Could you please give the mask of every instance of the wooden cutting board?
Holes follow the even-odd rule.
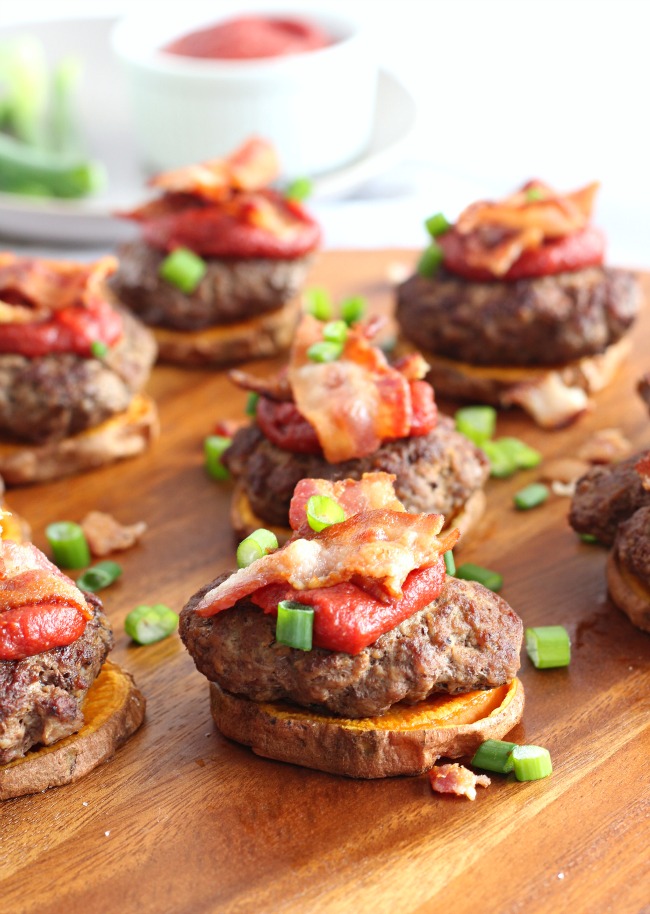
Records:
[[[511,739],[548,747],[555,769],[550,779],[524,785],[498,777],[474,801],[432,795],[426,777],[355,781],[262,759],[221,737],[210,721],[207,685],[176,636],[151,647],[134,647],[122,630],[125,613],[140,603],[164,602],[178,610],[198,587],[234,563],[234,544],[228,521],[230,486],[207,479],[202,466],[202,442],[218,419],[241,417],[246,398],[220,373],[156,368],[150,387],[160,406],[163,435],[148,455],[72,479],[13,492],[9,501],[32,522],[35,543],[45,548],[44,525],[56,519],[78,520],[90,509],[108,510],[124,523],[145,520],[150,528],[142,544],[122,556],[123,578],[102,595],[117,636],[113,658],[131,671],[149,700],[146,724],[115,757],[77,784],[3,803],[0,810],[0,908],[5,912],[140,912],[407,912],[527,912],[648,912],[650,901],[648,778],[649,738],[650,640],[608,603],[604,580],[605,550],[582,544],[567,524],[568,499],[555,497],[537,510],[519,513],[512,508],[512,493],[537,476],[537,470],[488,484],[488,511],[474,538],[458,551],[461,560],[479,562],[504,574],[503,595],[529,625],[563,623],[571,633],[574,654],[570,668],[537,672],[523,655],[521,675],[528,696],[523,720]],[[634,388],[639,375],[649,369],[650,317],[646,311],[633,332],[633,353],[613,385],[597,397],[597,409],[571,428],[552,433],[539,431],[522,413],[502,414],[497,433],[519,436],[549,457],[572,455],[585,436],[602,427],[620,427],[637,449],[650,446],[650,419]],[[391,307],[393,278],[414,264],[417,254],[407,251],[341,251],[322,255],[310,282],[328,287],[336,298],[363,293],[379,311]]]

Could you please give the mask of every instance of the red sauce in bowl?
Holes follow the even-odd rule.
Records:
[[[241,60],[277,57],[323,48],[332,44],[334,39],[318,26],[304,20],[256,16],[242,16],[226,20],[215,25],[191,32],[174,40],[162,48],[166,53],[195,58]]]

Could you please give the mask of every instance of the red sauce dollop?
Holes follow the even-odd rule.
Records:
[[[20,660],[51,649],[68,645],[79,638],[85,629],[87,620],[77,607],[50,602],[15,607],[0,613],[0,660]]]
[[[242,16],[227,20],[215,25],[188,33],[164,46],[162,50],[171,54],[195,58],[242,60],[279,57],[323,48],[333,43],[333,38],[319,27],[306,21],[296,19],[253,16]]]
[[[121,315],[107,302],[99,300],[88,306],[71,305],[54,312],[51,317],[43,321],[23,323],[0,323],[0,353],[19,354],[31,359],[57,353],[72,353],[85,357],[92,356],[92,344],[98,341],[110,347],[120,339],[123,329]]]

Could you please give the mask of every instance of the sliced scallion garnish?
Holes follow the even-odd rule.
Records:
[[[305,311],[320,321],[329,321],[332,317],[333,311],[333,307],[330,295],[326,289],[319,287],[314,287],[304,291],[303,295]]]
[[[513,475],[517,469],[516,465],[512,458],[500,447],[498,441],[488,440],[483,442],[479,445],[489,459],[490,465],[490,476],[497,478],[507,478]]]
[[[308,651],[312,649],[314,611],[312,607],[293,601],[281,601],[278,605],[276,628],[276,641],[297,649]]]
[[[186,294],[191,294],[196,290],[207,270],[207,264],[203,259],[188,248],[179,247],[167,256],[160,265],[159,270],[160,277]]]
[[[367,302],[365,298],[361,296],[354,296],[343,300],[340,306],[341,316],[344,321],[349,325],[356,323],[363,318],[367,310]]]
[[[92,592],[96,592],[107,587],[120,577],[122,573],[122,568],[118,563],[108,560],[97,563],[86,570],[76,581],[77,585],[80,589]]]
[[[48,525],[45,531],[48,542],[52,550],[54,561],[57,566],[68,569],[82,568],[90,564],[90,551],[83,530],[79,524],[69,521],[58,521]]]
[[[259,400],[259,394],[251,390],[248,395],[245,410],[246,414],[252,417],[255,417],[257,408],[257,404]]]
[[[519,510],[528,510],[543,504],[548,498],[550,493],[548,487],[541,483],[532,483],[517,492],[513,498],[515,506]]]
[[[447,232],[451,226],[445,216],[440,212],[434,214],[425,221],[425,227],[433,239]]]
[[[342,507],[333,499],[328,496],[313,495],[308,500],[306,506],[306,514],[309,525],[314,531],[319,532],[328,527],[345,520],[346,516]]]
[[[324,340],[313,343],[307,350],[307,357],[312,361],[320,363],[324,363],[337,360],[341,356],[343,349],[342,344]]]
[[[228,470],[221,460],[224,453],[232,442],[231,438],[225,436],[214,435],[206,437],[204,441],[204,448],[205,466],[208,473],[212,478],[221,481],[231,478]]]
[[[525,642],[528,655],[535,667],[540,669],[562,667],[569,665],[571,657],[570,637],[565,627],[558,625],[525,628]]]
[[[417,265],[417,272],[424,277],[429,278],[435,275],[442,263],[444,258],[444,254],[442,249],[437,243],[433,242],[422,253]]]
[[[582,533],[578,535],[582,542],[586,544],[598,544],[599,542],[598,538],[594,534],[586,533]]]
[[[93,357],[99,360],[104,359],[108,352],[109,347],[104,341],[96,340],[91,343],[91,353]]]
[[[546,748],[532,745],[515,746],[512,752],[512,758],[515,776],[518,781],[532,781],[547,777],[552,773],[552,764],[550,754]]]
[[[511,742],[489,739],[482,743],[479,747],[471,761],[472,765],[479,768],[503,774],[508,773],[513,770],[514,764],[512,757],[512,752],[516,748],[517,744]]]
[[[177,628],[179,620],[178,614],[162,603],[152,605],[140,605],[130,612],[125,619],[125,631],[135,642],[141,645],[151,644],[166,638]]]
[[[545,193],[541,188],[537,187],[533,187],[526,190],[526,200],[529,202],[534,202],[539,201],[545,198]]]
[[[443,557],[447,574],[453,576],[456,572],[456,567],[453,552],[450,550],[443,554]]]
[[[519,439],[514,437],[501,437],[495,442],[500,448],[513,462],[517,469],[530,469],[538,466],[542,459],[542,454]]]
[[[289,184],[284,193],[286,199],[300,202],[306,199],[312,194],[313,188],[313,183],[308,177],[301,177],[295,179]]]
[[[264,528],[260,528],[241,541],[237,549],[236,555],[238,567],[241,568],[246,567],[264,555],[278,548],[278,541],[276,535],[271,531]]]
[[[326,341],[339,344],[344,344],[347,338],[348,332],[348,324],[343,320],[328,321],[323,328],[323,337]]]
[[[497,572],[472,563],[465,563],[457,568],[455,577],[461,579],[479,582],[489,589],[495,592],[500,590],[503,584],[502,576]]]
[[[490,406],[468,406],[455,411],[455,421],[456,429],[480,447],[493,437],[496,425],[496,410]]]

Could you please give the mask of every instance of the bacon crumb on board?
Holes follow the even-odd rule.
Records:
[[[583,442],[577,453],[578,458],[593,464],[606,464],[620,461],[630,454],[632,447],[630,442],[619,428],[604,428],[596,431]]]
[[[476,786],[487,787],[492,783],[488,775],[477,775],[467,768],[457,763],[449,763],[433,767],[428,773],[432,791],[440,793],[449,793],[460,796],[464,796],[473,801],[476,797]]]
[[[97,557],[104,556],[116,551],[122,551],[130,548],[138,542],[147,530],[147,523],[141,522],[130,525],[122,525],[109,514],[98,511],[90,511],[80,523],[92,555]]]

